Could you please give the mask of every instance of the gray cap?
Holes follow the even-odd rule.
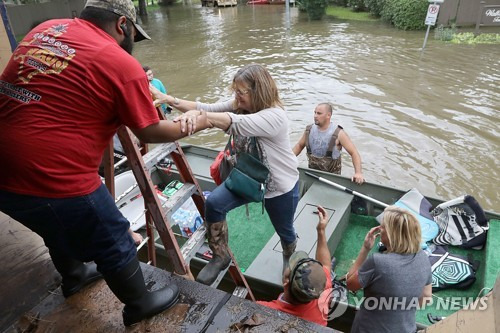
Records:
[[[134,43],[146,39],[151,39],[147,33],[136,23],[136,13],[134,5],[132,0],[87,0],[85,7],[92,7],[104,9],[108,11],[112,12],[120,16],[124,16],[132,22],[137,32],[134,39]]]

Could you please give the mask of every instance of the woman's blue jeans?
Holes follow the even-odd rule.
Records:
[[[299,200],[298,181],[292,190],[279,196],[265,200],[265,208],[276,231],[282,241],[286,244],[293,243],[296,239],[296,233],[293,224],[295,211]],[[223,183],[216,188],[208,197],[206,201],[205,212],[206,222],[210,224],[225,220],[228,212],[233,209],[249,202],[229,191]]]
[[[97,190],[87,195],[69,198],[46,198],[17,194],[0,190],[0,210],[41,236],[47,246],[77,260],[84,262],[94,261],[97,265],[97,269],[103,274],[118,272],[136,256],[136,248],[132,239],[128,232],[130,224],[117,208],[113,199],[105,186],[101,185]]]

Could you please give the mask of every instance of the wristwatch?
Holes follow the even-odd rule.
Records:
[[[181,104],[180,103],[179,99],[176,97],[174,97],[174,103],[172,104],[177,105]]]

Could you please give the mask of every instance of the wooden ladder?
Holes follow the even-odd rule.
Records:
[[[161,144],[146,153],[146,147],[140,148],[134,143],[135,137],[127,127],[123,126],[118,129],[118,135],[127,158],[129,165],[133,172],[137,183],[128,189],[125,193],[132,191],[134,187],[138,186],[144,199],[146,215],[146,228],[147,236],[143,243],[148,243],[148,263],[156,267],[155,236],[154,230],[155,228],[165,248],[166,254],[173,266],[174,272],[189,279],[190,274],[189,263],[203,244],[205,240],[207,231],[204,223],[195,231],[182,247],[179,246],[171,227],[171,219],[173,214],[187,199],[192,198],[202,218],[205,218],[204,213],[205,201],[202,190],[194,176],[180,145],[176,142]],[[169,157],[174,163],[184,185],[162,205],[157,195],[150,173],[155,170],[157,163],[165,158]],[[238,297],[256,300],[230,249],[228,248],[232,261],[228,268],[222,271],[211,287],[217,287],[228,270],[236,286],[233,295]],[[111,141],[104,157],[105,182],[110,192],[114,197],[113,141]],[[159,111],[160,118],[165,120],[163,113]],[[145,152],[143,156],[140,151]]]

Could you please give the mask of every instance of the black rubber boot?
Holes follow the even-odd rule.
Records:
[[[124,325],[129,326],[139,322],[144,319],[151,317],[173,306],[177,301],[179,294],[179,290],[176,284],[172,284],[157,291],[147,291],[145,284],[144,277],[136,257],[131,262],[124,267],[121,271],[104,277],[110,289],[117,297],[125,305],[122,312]]]
[[[96,269],[95,263],[91,263],[85,264],[67,256],[54,249],[49,248],[49,253],[52,259],[54,265],[62,277],[62,282],[61,287],[63,295],[67,298],[76,293],[85,286],[103,277]]]
[[[208,224],[207,231],[207,236],[210,249],[212,250],[213,256],[209,262],[199,273],[196,279],[196,281],[206,285],[211,285],[217,278],[220,272],[228,267],[231,262],[231,258],[228,252],[228,230],[226,221],[219,222]]]
[[[289,260],[291,256],[295,251],[297,242],[297,240],[296,239],[293,243],[287,244],[286,244],[281,240],[282,249],[283,265],[282,270],[282,275],[289,266]]]

